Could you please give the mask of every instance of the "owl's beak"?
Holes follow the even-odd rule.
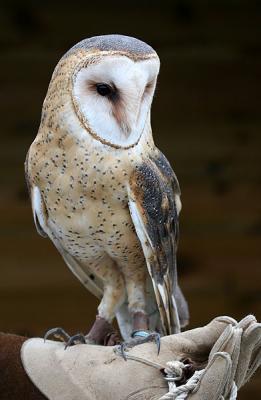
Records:
[[[136,101],[133,101],[133,104],[131,108],[125,111],[124,121],[122,121],[121,127],[127,139],[133,131],[134,131],[138,124],[141,114],[141,108],[143,97],[143,93],[141,90],[138,94],[137,92],[137,97]]]
[[[126,122],[122,122],[121,124],[121,128],[123,132],[125,137],[128,138],[130,135],[132,130],[128,123]]]
[[[119,99],[119,101],[113,105],[112,111],[113,115],[120,127],[122,132],[127,140],[131,134],[137,126],[141,115],[141,109],[143,98],[144,90],[140,90],[135,93],[133,93],[132,97],[132,101],[125,102],[124,99]]]
[[[125,137],[128,138],[131,132],[131,126],[128,119],[126,110],[122,101],[120,101],[116,104],[114,104],[113,111],[112,110],[113,115],[120,127]]]

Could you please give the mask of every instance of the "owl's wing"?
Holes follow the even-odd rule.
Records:
[[[69,268],[73,273],[90,292],[98,298],[101,299],[103,295],[103,291],[101,286],[96,281],[91,272],[85,267],[83,268],[80,262],[67,252],[55,234],[50,228],[48,224],[48,214],[43,200],[41,195],[40,190],[36,185],[32,189],[31,199],[34,218],[36,227],[38,231],[41,235],[44,231],[44,236],[48,236],[54,244],[57,249],[62,256],[65,262]]]
[[[176,255],[178,239],[178,208],[180,208],[180,202],[179,198],[180,192],[178,181],[170,165],[164,155],[157,150],[156,157],[149,158],[141,164],[137,166],[130,179],[128,191],[129,191],[129,207],[131,216],[145,256],[149,273],[151,277],[162,324],[163,332],[166,336],[180,331],[180,326],[177,306],[175,296],[177,293],[177,282]]]
[[[48,224],[48,212],[47,210],[39,188],[31,183],[29,176],[28,169],[28,155],[25,164],[25,174],[31,200],[33,215],[36,228],[39,234],[44,237],[49,237],[54,244],[57,249],[62,256],[65,262],[69,268],[73,273],[90,292],[97,297],[101,299],[103,295],[103,291],[101,286],[98,281],[94,278],[91,272],[85,267],[83,268],[79,262],[72,256],[68,253],[59,240]]]
[[[25,177],[29,195],[31,199],[33,215],[35,226],[37,231],[41,236],[46,237],[48,236],[46,232],[42,229],[41,225],[40,220],[43,221],[47,219],[47,214],[46,209],[43,202],[40,194],[39,193],[38,200],[40,203],[38,207],[39,211],[38,216],[36,213],[33,204],[35,204],[34,195],[34,187],[31,183],[29,175],[28,166],[29,151],[26,156],[25,165],[24,163],[25,171]]]

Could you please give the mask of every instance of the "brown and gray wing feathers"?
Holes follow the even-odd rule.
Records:
[[[176,256],[178,237],[178,213],[176,201],[176,196],[180,195],[178,182],[166,158],[158,151],[158,156],[145,161],[136,168],[131,177],[129,185],[129,205],[131,216],[145,256],[148,269],[152,281],[161,319],[163,332],[165,335],[180,332],[180,326],[177,306],[175,298],[175,294],[177,291],[177,279]]]

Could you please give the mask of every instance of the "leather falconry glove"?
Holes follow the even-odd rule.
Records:
[[[178,334],[168,336],[161,338],[161,352],[157,355],[155,343],[147,343],[135,347],[126,353],[127,361],[122,358],[121,353],[117,347],[109,347],[81,344],[68,348],[64,352],[64,345],[58,342],[50,341],[45,342],[41,339],[30,339],[23,344],[22,351],[22,359],[25,370],[32,381],[49,400],[70,400],[74,398],[82,400],[169,400],[173,399],[204,400],[236,399],[237,391],[250,379],[260,364],[261,358],[261,327],[253,316],[248,316],[238,323],[234,319],[225,316],[216,318],[204,327],[191,330]]]

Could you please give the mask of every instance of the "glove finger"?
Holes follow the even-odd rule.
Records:
[[[232,385],[232,381],[230,379],[232,366],[232,362],[229,354],[224,352],[220,352],[213,355],[206,368],[205,371],[196,387],[191,394],[187,395],[189,400],[219,400],[222,395],[226,392],[231,390]]]
[[[250,367],[247,371],[243,384],[247,383],[256,371],[261,365],[261,350],[259,345],[259,351],[256,352],[255,357]]]
[[[237,363],[240,349],[240,346],[242,334],[242,329],[231,325],[228,325],[227,327],[220,336],[214,345],[210,353],[209,358],[211,358],[215,353],[220,352],[225,352],[229,353],[234,363]]]
[[[232,362],[232,366],[230,379],[232,384],[235,379],[236,374],[238,369],[238,365],[241,347],[242,336],[243,332],[242,328],[233,327],[233,336],[232,336],[230,341],[225,345],[223,351],[228,352],[230,355]],[[230,386],[225,392],[225,398],[230,395],[231,388]]]
[[[237,327],[242,328],[244,330],[246,330],[249,326],[254,324],[258,322],[257,321],[254,315],[249,315],[247,316],[240,321],[237,325]]]
[[[224,330],[217,340],[214,344],[209,355],[210,359],[216,352],[218,352],[222,351],[224,347],[229,341],[233,335],[233,327],[232,325],[228,325]]]
[[[222,334],[227,327],[228,326],[236,326],[238,322],[229,317],[225,316],[221,316],[214,319],[208,324],[206,326],[183,332],[178,334],[166,336],[162,338],[162,348],[166,344],[168,348],[176,355],[181,354],[193,358],[194,353],[203,357],[208,358],[209,353],[213,347],[215,343]]]
[[[215,320],[221,322],[228,324],[230,324],[234,326],[235,326],[239,323],[233,318],[228,316],[218,316],[220,317],[216,317]]]
[[[261,324],[256,323],[250,325],[243,333],[240,353],[238,365],[236,374],[235,381],[238,387],[240,387],[247,382],[254,373],[261,363],[260,357],[261,347]]]
[[[243,332],[241,328],[237,328],[236,326],[229,325],[217,341],[213,347],[210,354],[210,358],[217,352],[225,352],[229,354],[231,358],[231,365],[230,376],[227,377],[232,383],[235,378],[240,352],[242,332]],[[226,396],[228,395],[231,389],[229,386],[225,391],[224,394]]]

